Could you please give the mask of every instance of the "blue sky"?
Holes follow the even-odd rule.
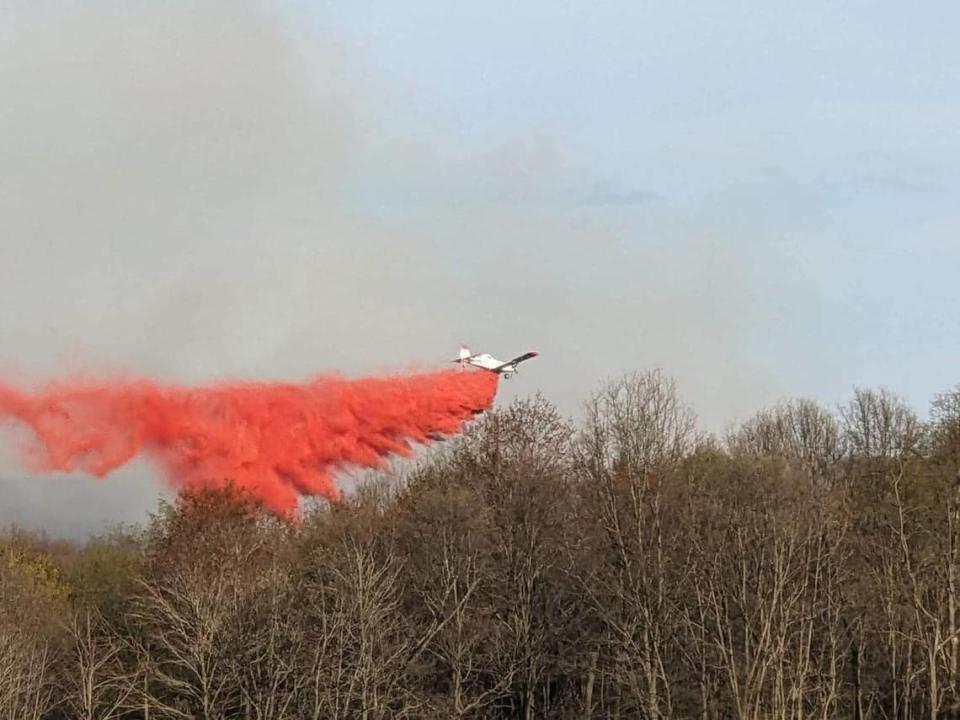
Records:
[[[340,28],[387,90],[385,106],[394,130],[433,146],[444,172],[383,179],[374,174],[358,180],[358,191],[386,205],[469,203],[473,197],[547,207],[559,217],[608,216],[640,263],[644,248],[694,234],[702,243],[723,245],[760,280],[753,302],[770,308],[748,340],[753,359],[773,378],[773,393],[816,395],[837,400],[854,384],[887,384],[923,408],[931,395],[958,382],[960,295],[955,280],[960,264],[960,217],[955,200],[960,182],[960,7],[952,4],[782,2],[422,3],[389,4],[358,2],[288,9],[294,23],[307,15]],[[527,173],[484,171],[489,154],[512,151],[535,164]],[[584,283],[621,281],[598,273]]]
[[[704,2],[346,3],[238,0],[150,4],[97,0],[69,5],[18,0],[0,7],[0,165],[0,377],[32,383],[65,373],[141,375],[190,383],[232,378],[301,378],[332,369],[351,375],[439,364],[464,340],[499,356],[535,349],[543,354],[501,389],[500,402],[539,391],[571,416],[604,378],[658,366],[673,377],[708,429],[718,431],[783,398],[813,397],[835,408],[857,385],[889,387],[924,414],[930,397],[960,382],[960,289],[960,43],[960,6],[944,3]],[[81,532],[115,519],[141,519],[162,486],[146,461],[98,483],[73,478],[25,478],[9,442],[0,442],[0,519]]]

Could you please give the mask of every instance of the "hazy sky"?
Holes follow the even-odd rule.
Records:
[[[13,2],[0,7],[0,377],[31,384],[58,374],[146,374],[189,383],[228,378],[301,378],[332,368],[349,374],[434,365],[451,357],[460,339],[500,356],[536,348],[543,354],[503,387],[499,402],[540,390],[570,415],[603,377],[658,366],[674,376],[708,428],[717,429],[783,397],[810,396],[834,405],[856,384],[889,386],[924,412],[930,396],[960,382],[960,204],[960,5],[928,2],[922,11],[901,2],[362,2]],[[14,459],[15,429],[0,433],[0,520],[78,534],[112,521],[144,518],[162,488],[147,462],[104,480],[27,477]]]

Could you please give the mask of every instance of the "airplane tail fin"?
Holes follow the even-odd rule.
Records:
[[[469,349],[465,344],[461,344],[458,358],[451,362],[459,362],[462,368],[467,360],[471,357],[471,353]]]

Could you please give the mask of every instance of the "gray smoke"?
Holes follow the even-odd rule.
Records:
[[[773,390],[744,360],[745,333],[767,311],[753,301],[764,281],[731,248],[730,238],[704,235],[672,216],[647,189],[607,187],[594,181],[564,189],[552,177],[563,164],[563,148],[526,135],[463,164],[444,156],[442,128],[421,128],[428,145],[405,137],[382,102],[388,84],[343,37],[299,25],[252,2],[91,3],[7,3],[0,12],[0,308],[0,372],[5,379],[30,383],[61,374],[148,374],[163,379],[197,383],[225,377],[299,378],[334,368],[353,374],[445,362],[462,339],[500,356],[537,348],[543,355],[502,388],[501,401],[539,390],[570,414],[603,377],[657,364],[673,375],[709,425],[755,409]],[[160,490],[145,462],[104,481],[29,477],[15,460],[15,430],[0,434],[0,524],[14,522],[75,534],[100,528],[105,521],[141,519]]]

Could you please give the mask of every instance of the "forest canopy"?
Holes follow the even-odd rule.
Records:
[[[836,410],[802,398],[764,410],[719,438],[704,434],[671,378],[653,371],[622,376],[598,389],[575,424],[539,395],[487,413],[442,449],[402,475],[380,474],[346,499],[310,507],[298,524],[279,519],[223,478],[160,506],[143,526],[114,529],[81,545],[13,529],[0,535],[0,717],[31,719],[288,718],[896,718],[960,716],[960,387],[934,398],[926,419],[888,390],[859,388]]]

